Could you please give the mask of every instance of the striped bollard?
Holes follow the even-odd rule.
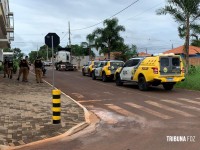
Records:
[[[52,90],[53,99],[52,101],[53,105],[52,109],[53,113],[52,120],[53,118],[53,124],[59,124],[61,121],[61,99],[60,101],[61,95],[61,91],[59,90]]]

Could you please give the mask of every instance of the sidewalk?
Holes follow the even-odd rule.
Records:
[[[22,82],[16,80],[16,75],[14,75],[13,79],[3,78],[3,74],[0,74],[0,150],[1,150],[1,145],[6,146],[20,146],[29,143],[56,136],[64,133],[73,127],[85,121],[84,110],[72,100],[68,96],[61,95],[61,124],[57,125],[52,125],[52,110],[51,112],[52,104],[52,94],[51,96],[52,87],[46,83],[36,83],[35,76],[31,73],[29,73],[29,82]]]

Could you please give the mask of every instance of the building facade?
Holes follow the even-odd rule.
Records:
[[[9,4],[9,0],[0,0],[0,49],[7,48],[9,48],[11,43],[14,39],[14,17],[13,12],[10,11]]]

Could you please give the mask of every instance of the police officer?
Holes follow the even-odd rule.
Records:
[[[35,72],[36,78],[37,83],[43,83],[42,80],[42,73],[43,75],[42,71],[42,67],[43,65],[41,59],[39,59],[38,56],[34,63],[35,68]]]
[[[19,81],[22,73],[23,73],[22,62],[22,58],[19,63],[19,71],[17,80]]]
[[[12,59],[9,59],[8,64],[8,78],[12,79],[13,69],[13,63]]]
[[[6,56],[3,63],[4,69],[4,79],[6,76],[7,73],[8,75],[8,60]]]
[[[23,59],[21,63],[21,69],[23,70],[21,70],[23,74],[22,82],[23,81],[24,82],[28,82],[27,75],[27,70],[29,70],[29,66],[27,61],[24,59]]]

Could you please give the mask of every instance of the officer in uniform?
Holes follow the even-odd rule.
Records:
[[[22,58],[19,63],[19,72],[17,80],[19,81],[22,73],[23,73],[22,62]]]
[[[8,62],[8,78],[12,79],[13,69],[13,62],[11,58]]]
[[[41,59],[39,59],[38,56],[34,63],[35,68],[35,72],[36,78],[37,83],[43,83],[42,80],[42,73],[43,75],[42,71],[42,67],[43,65]]]
[[[28,82],[27,77],[27,70],[29,70],[29,66],[27,61],[24,59],[23,59],[21,63],[21,69],[23,70],[21,70],[23,74],[22,82],[23,81],[24,82]]]
[[[3,63],[4,69],[4,79],[6,76],[7,73],[8,75],[8,60],[6,56]]]

